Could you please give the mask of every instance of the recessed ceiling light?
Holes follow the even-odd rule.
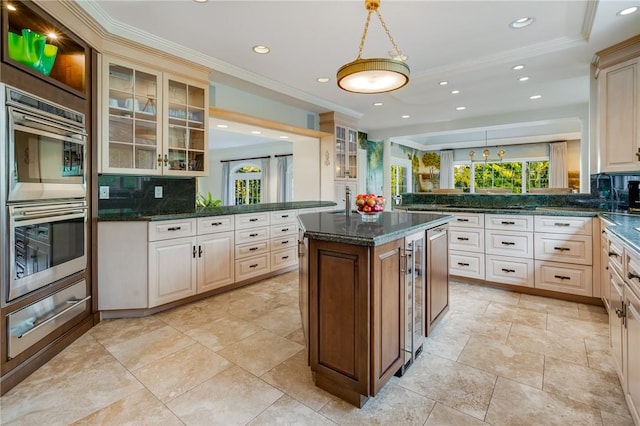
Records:
[[[53,32],[49,32],[48,34],[47,32],[47,38],[52,39],[57,39],[58,37],[58,35],[57,34]]]
[[[377,106],[381,106],[384,104],[381,102],[376,102],[372,105]]]
[[[457,112],[458,111],[462,111],[466,109],[466,107],[464,106],[458,106],[460,107],[456,107]]]
[[[410,115],[402,115],[401,118],[405,119],[410,118]]]
[[[270,52],[270,48],[264,45],[257,45],[252,48],[255,53],[262,54],[266,54]]]
[[[452,89],[451,94],[458,94],[461,92],[458,90],[453,90]]]
[[[221,128],[228,128],[228,125],[223,124],[219,124],[217,125],[216,126],[216,127]]]
[[[511,68],[514,70],[521,70],[525,68],[525,66],[521,64],[517,65],[516,65]]]
[[[251,131],[252,134],[256,134],[257,135],[261,134],[261,131]]]
[[[524,77],[520,77],[518,80],[521,82],[523,82],[529,80],[529,77],[527,76],[522,76]]]
[[[281,138],[279,139],[287,139],[290,137],[283,135],[279,137]]]
[[[325,83],[329,82],[329,78],[325,77],[319,77],[318,79],[317,77],[317,82],[324,83]]]
[[[618,16],[625,16],[634,13],[638,10],[638,7],[636,6],[632,6],[634,7],[631,7],[621,10],[618,12],[617,13]]]
[[[535,19],[531,17],[523,17],[514,21],[509,24],[510,28],[515,29],[520,29],[530,25],[534,22]]]
[[[542,98],[542,95],[533,95],[529,97],[531,100],[534,100]]]
[[[209,0],[193,0],[197,3],[205,3]]]
[[[15,6],[11,4],[7,4],[7,9],[10,11],[15,11],[17,10]]]
[[[448,84],[448,81],[441,81],[440,80],[439,85],[444,86]]]

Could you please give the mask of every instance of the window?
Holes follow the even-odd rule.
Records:
[[[391,168],[391,196],[395,197],[399,196],[403,193],[410,192],[412,191],[412,176],[411,172],[412,168],[411,160],[408,160],[393,158]]]
[[[549,162],[546,158],[541,160],[533,159],[532,160],[489,162],[462,163],[454,165],[454,182],[455,188],[459,188],[466,192],[474,192],[485,189],[499,189],[514,193],[526,193],[532,188],[549,188]]]
[[[262,172],[260,168],[253,164],[245,164],[236,168],[232,174],[231,182],[233,186],[233,192],[235,195],[235,205],[255,204],[259,204],[261,200]]]

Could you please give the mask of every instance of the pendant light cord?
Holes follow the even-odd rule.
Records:
[[[402,54],[394,40],[376,5],[371,5],[373,6],[368,6],[368,13],[365,24],[363,33],[361,39],[357,59],[361,59],[362,54],[368,29],[370,22],[371,14],[375,11],[383,28],[391,43],[398,58],[403,61]]]

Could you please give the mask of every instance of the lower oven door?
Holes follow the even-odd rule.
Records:
[[[87,287],[85,279],[75,284],[10,314],[7,317],[9,335],[8,340],[8,358],[14,358],[58,328],[78,315],[88,310],[91,296],[87,294]]]
[[[84,201],[73,202],[13,205],[9,207],[10,232],[9,245],[10,277],[6,301],[8,302],[85,269],[87,261],[86,255],[87,207]]]

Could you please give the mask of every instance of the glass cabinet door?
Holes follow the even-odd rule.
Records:
[[[192,85],[168,78],[167,89],[167,112],[168,128],[166,140],[165,155],[166,160],[164,165],[165,173],[172,174],[183,174],[194,175],[205,174],[205,155],[207,147],[206,138],[206,122],[208,101],[205,88]]]
[[[335,135],[336,146],[335,149],[335,178],[343,178],[347,177],[347,159],[346,152],[347,148],[346,133],[346,128],[340,126],[336,126]]]
[[[348,141],[347,152],[348,156],[347,160],[348,166],[348,172],[347,177],[353,179],[357,179],[357,160],[358,140],[357,131],[348,128]]]
[[[160,77],[159,73],[148,72],[115,63],[107,63],[106,98],[106,118],[105,123],[108,130],[105,135],[104,148],[103,171],[120,172],[135,170],[150,174],[161,173],[161,162],[159,140],[158,103],[158,82]]]
[[[357,153],[358,143],[356,130],[351,129],[340,126],[335,126],[335,139],[336,143],[335,152],[335,178],[357,179]]]

